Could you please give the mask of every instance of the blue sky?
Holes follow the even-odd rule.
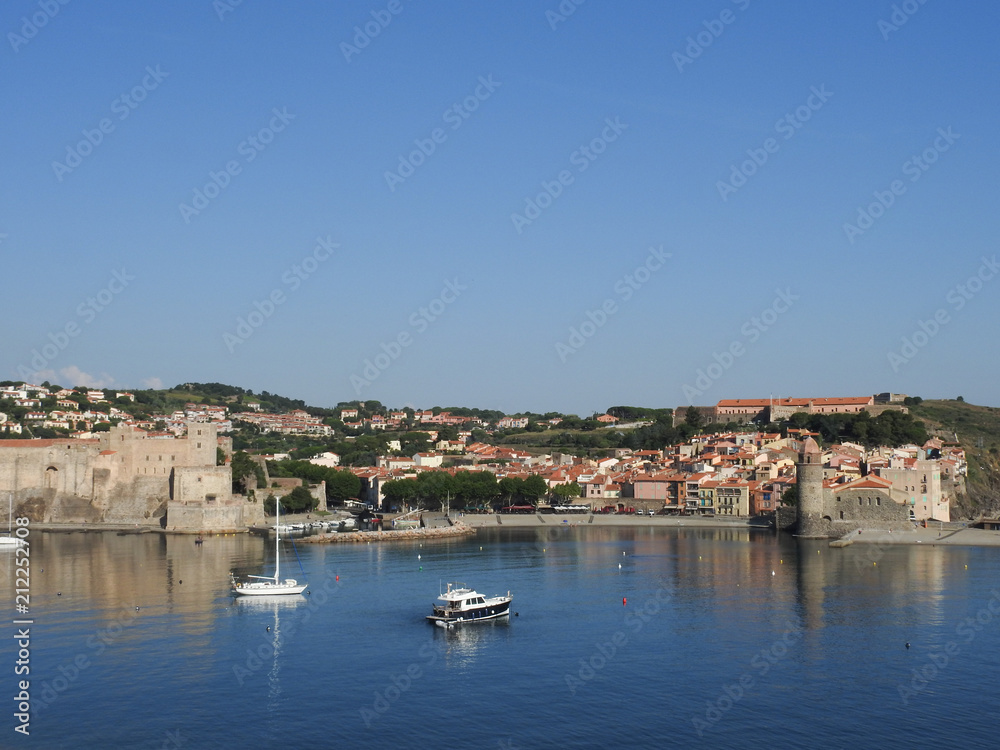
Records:
[[[618,404],[669,406],[743,397],[863,395],[887,390],[997,405],[998,239],[998,5],[983,1],[807,4],[781,1],[417,3],[244,1],[86,4],[11,0],[0,9],[0,80],[8,106],[0,124],[0,244],[8,315],[0,336],[0,377],[130,388],[212,380],[287,395],[321,406],[366,397],[394,406],[456,405],[587,414]]]

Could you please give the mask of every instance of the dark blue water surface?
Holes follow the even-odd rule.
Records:
[[[201,547],[185,536],[31,533],[31,737],[14,733],[14,576],[4,576],[8,621],[0,661],[8,704],[0,735],[2,747],[65,748],[380,748],[997,747],[995,722],[1000,701],[1000,549],[961,547],[830,548],[827,544],[749,530],[541,526],[536,529],[487,529],[476,536],[439,542],[297,546],[304,575],[290,547],[283,552],[283,572],[309,580],[310,596],[263,601],[234,600],[228,592],[228,572],[271,573],[274,553],[267,541],[246,535],[208,538]],[[445,631],[424,621],[442,583],[461,580],[488,596],[511,590],[514,599],[510,621]],[[5,551],[0,562],[10,573],[13,551]]]

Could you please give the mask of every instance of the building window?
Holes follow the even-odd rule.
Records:
[[[880,497],[876,497],[876,505],[879,506],[881,505],[881,499]]]

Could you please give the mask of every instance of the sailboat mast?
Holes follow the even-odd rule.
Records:
[[[280,534],[279,530],[280,514],[280,501],[276,498],[276,548],[275,571],[275,577],[274,575],[275,584],[279,584],[280,546]]]

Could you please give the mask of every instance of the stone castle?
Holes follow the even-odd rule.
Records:
[[[822,453],[814,439],[809,436],[802,445],[797,466],[798,503],[797,508],[797,535],[806,538],[839,537],[859,529],[901,529],[910,522],[910,512],[905,504],[895,501],[885,484],[870,478],[864,478],[836,488],[823,487],[824,470]]]
[[[231,455],[231,440],[218,438],[215,425],[208,423],[190,422],[186,437],[174,438],[151,437],[130,425],[120,424],[95,439],[0,440],[0,497],[12,492],[17,513],[37,523],[87,523],[157,525],[169,531],[238,531],[263,519],[262,505],[231,494],[231,467],[217,464],[217,449],[221,447],[226,454]]]

